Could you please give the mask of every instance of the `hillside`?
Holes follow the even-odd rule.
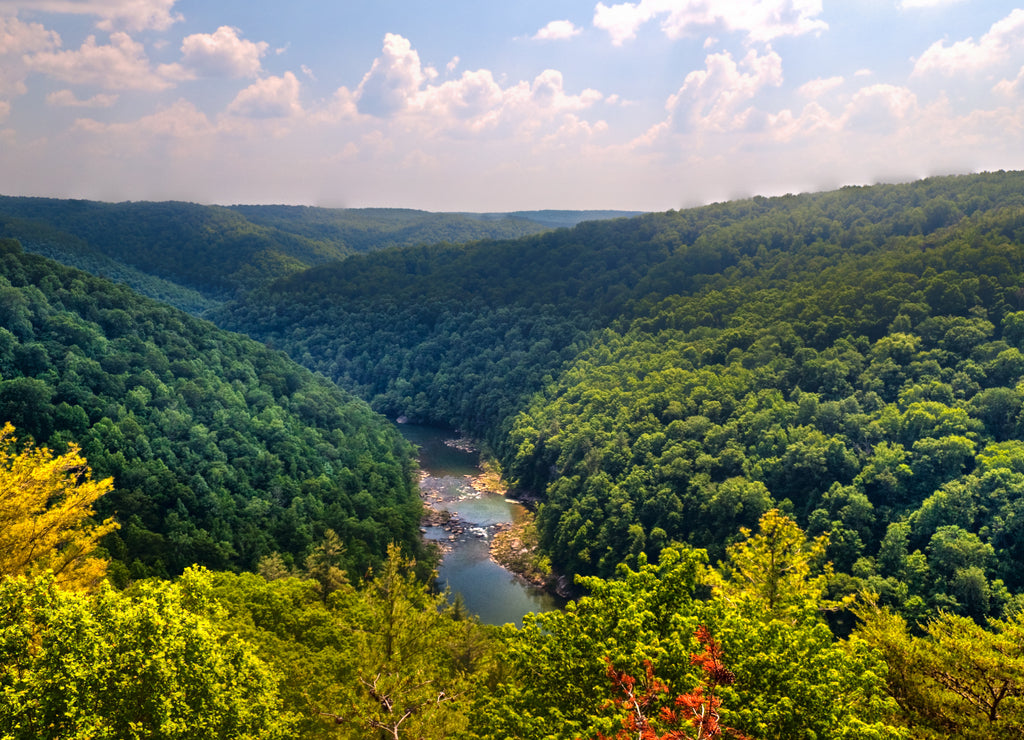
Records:
[[[912,615],[942,607],[976,615],[1003,613],[1022,584],[1017,509],[1024,457],[1017,441],[1020,392],[1024,174],[993,173],[807,195],[761,198],[580,226],[518,240],[389,250],[294,274],[233,305],[220,318],[282,349],[361,394],[386,413],[458,426],[488,440],[512,480],[541,497],[541,544],[564,572],[605,574],[677,540],[708,548],[714,557],[773,505],[791,512],[812,533],[831,532],[830,557],[846,578],[839,590],[870,586]]]
[[[261,558],[278,551],[287,561],[299,563],[330,527],[346,541],[345,564],[355,576],[383,560],[389,542],[400,542],[411,552],[418,552],[420,502],[416,492],[411,451],[391,425],[332,384],[252,340],[219,329],[107,281],[24,252],[14,240],[3,240],[0,264],[0,418],[13,423],[19,433],[56,449],[77,442],[98,477],[113,476],[116,489],[101,501],[98,515],[116,517],[122,528],[104,541],[122,576],[175,575],[194,562],[219,569],[253,569]]]
[[[402,209],[334,209],[282,206],[209,206],[178,202],[133,202],[117,203],[0,196],[0,237],[18,238],[26,249],[129,284],[148,295],[191,310],[209,308],[202,299],[222,298],[241,289],[250,289],[272,279],[351,254],[390,247],[442,242],[464,242],[487,238],[506,238],[538,232],[550,226],[528,218],[495,213],[486,218],[470,214],[442,214]]]
[[[267,347],[0,240],[0,417],[58,451],[77,440],[97,478],[112,474],[116,488],[97,502],[97,519],[113,514],[122,527],[105,539],[114,587],[82,594],[66,592],[46,573],[9,572],[2,581],[0,666],[0,729],[18,737],[63,737],[82,727],[196,727],[248,723],[247,737],[303,737],[560,738],[609,737],[644,724],[675,734],[722,723],[750,737],[965,738],[1017,737],[1022,732],[1024,590],[1024,174],[992,174],[765,199],[579,225],[516,239],[390,248],[288,273],[238,294],[208,315],[257,336],[368,399],[380,411],[459,427],[486,441],[508,480],[538,501],[537,533],[544,555],[563,573],[575,575],[583,595],[560,610],[525,617],[523,627],[486,628],[420,579],[433,563],[421,546],[411,449],[368,405]],[[267,229],[297,216],[270,208]]]

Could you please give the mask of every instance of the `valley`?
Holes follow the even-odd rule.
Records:
[[[489,215],[87,202],[0,198],[0,420],[12,422],[19,444],[81,450],[94,476],[113,482],[86,517],[117,522],[100,548],[110,586],[59,607],[92,614],[105,600],[162,599],[180,623],[234,640],[268,671],[269,701],[303,737],[357,737],[386,724],[392,695],[417,708],[415,731],[430,737],[577,737],[615,731],[613,670],[666,682],[674,695],[717,691],[723,720],[752,737],[1010,737],[1024,725],[1021,643],[1024,600],[1024,173],[995,172],[770,198],[756,197],[683,210],[596,219],[555,212]],[[479,495],[465,483],[480,457],[446,444],[436,428],[462,429],[516,492],[537,501],[535,555],[575,585],[579,596],[560,609],[492,562],[487,548],[496,527],[518,516],[502,496]],[[17,691],[26,698],[53,679],[25,645]],[[736,682],[717,683],[697,667],[711,634]],[[424,490],[431,507],[458,515],[458,530],[422,524]],[[997,677],[1005,691],[1000,706],[963,698]],[[9,604],[30,602],[49,587],[38,581],[10,586]],[[92,269],[163,297],[162,303],[77,268]],[[9,614],[10,623],[43,625],[48,618],[27,608]],[[966,652],[992,659],[976,672],[967,670]],[[434,571],[459,599],[434,590]]]

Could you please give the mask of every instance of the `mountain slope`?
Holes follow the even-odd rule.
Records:
[[[115,515],[123,527],[105,541],[113,557],[134,576],[177,573],[194,562],[217,568],[253,568],[260,558],[276,551],[297,562],[332,527],[346,543],[345,563],[354,576],[381,560],[392,540],[418,552],[420,502],[416,491],[411,450],[392,427],[357,400],[263,345],[133,294],[128,289],[22,251],[16,241],[3,240],[0,255],[0,418],[13,422],[19,432],[58,449],[69,441],[78,442],[97,477],[114,476],[116,490],[100,501],[99,516]]]
[[[550,227],[526,218],[502,216],[484,218],[470,214],[445,214],[399,209],[331,209],[291,206],[208,206],[178,202],[105,203],[92,201],[37,198],[0,197],[0,236],[19,239],[29,251],[42,252],[83,269],[101,270],[113,278],[128,272],[140,289],[151,287],[141,276],[162,279],[215,299],[266,281],[351,254],[396,246],[441,242],[463,242],[486,238],[505,238],[538,232]],[[167,286],[153,286],[162,291],[168,298]],[[121,266],[119,271],[102,259]]]
[[[562,571],[607,574],[643,553],[652,558],[673,539],[705,546],[715,555],[773,505],[792,512],[812,533],[831,532],[830,555],[852,589],[867,585],[910,611],[948,608],[979,617],[1009,609],[1024,561],[1017,528],[1024,450],[1020,446],[1022,354],[1024,174],[1010,172],[731,203],[581,226],[513,241],[416,248],[353,257],[281,280],[222,311],[221,318],[285,350],[367,397],[382,411],[459,426],[487,439],[514,481],[541,496],[541,543]]]

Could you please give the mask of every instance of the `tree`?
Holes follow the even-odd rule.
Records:
[[[136,585],[131,593],[117,592],[105,584],[96,595],[79,594],[56,588],[53,576],[6,578],[0,583],[0,736],[14,740],[183,740],[195,738],[283,740],[292,736],[292,718],[283,711],[276,687],[278,679],[244,642],[218,629],[207,615],[213,607],[209,593],[210,573],[198,569],[188,571],[178,583],[150,582]]]
[[[722,599],[740,606],[747,605],[777,618],[785,617],[794,609],[801,610],[809,604],[813,610],[824,588],[824,576],[811,576],[816,568],[821,569],[828,540],[827,534],[809,542],[795,521],[773,509],[761,516],[758,533],[754,536],[746,527],[741,530],[746,539],[727,548],[727,559],[721,566],[723,576],[715,584]]]
[[[472,736],[492,740],[508,738],[556,738],[568,740],[601,732],[613,735],[621,725],[618,714],[594,701],[608,692],[608,662],[630,675],[640,675],[646,659],[656,663],[662,671],[661,680],[670,685],[694,686],[699,679],[689,660],[694,648],[693,636],[699,624],[693,593],[707,566],[704,551],[672,546],[662,551],[658,565],[649,564],[641,554],[637,571],[621,565],[618,579],[578,578],[590,594],[568,604],[564,610],[525,616],[521,630],[506,626],[501,634],[504,644],[499,656],[503,671],[495,689],[479,696],[473,711]]]
[[[348,707],[321,707],[321,715],[351,729],[354,737],[443,739],[462,731],[466,722],[465,709],[476,672],[489,656],[486,644],[480,639],[479,626],[474,620],[455,619],[444,594],[431,593],[430,588],[415,576],[415,562],[404,557],[397,545],[389,545],[387,560],[359,592],[354,593],[347,618],[354,635],[355,653],[359,658]]]
[[[470,736],[492,740],[509,737],[566,740],[599,734],[611,736],[624,727],[615,706],[595,704],[594,698],[608,693],[608,663],[621,675],[647,676],[646,661],[658,667],[657,680],[671,692],[690,696],[689,703],[672,711],[720,711],[722,723],[754,737],[810,740],[823,737],[862,740],[900,737],[885,721],[895,708],[884,694],[881,658],[864,644],[837,640],[820,616],[822,602],[813,576],[779,589],[778,617],[765,607],[759,586],[731,583],[731,598],[694,599],[695,589],[705,594],[708,578],[705,552],[669,545],[655,566],[638,557],[638,571],[622,565],[618,579],[579,578],[590,594],[568,604],[564,610],[526,616],[522,630],[505,627],[501,664],[504,669],[495,688],[477,699]],[[704,624],[728,657],[728,669],[735,672],[735,683],[717,682],[715,694],[722,702],[714,707],[694,697],[691,688],[704,682],[709,662],[693,662],[693,654],[717,654],[697,630]],[[645,718],[658,711],[653,680],[634,682],[634,697],[651,699],[643,709]],[[684,726],[678,714],[670,723],[653,729],[675,731]],[[809,547],[798,528],[794,551],[802,552]],[[748,596],[738,593],[747,586],[756,592]]]
[[[213,573],[213,596],[221,608],[214,615],[220,629],[246,641],[282,678],[278,685],[285,710],[298,716],[294,736],[306,740],[338,738],[340,728],[333,723],[327,724],[318,713],[322,707],[343,707],[349,704],[356,678],[356,668],[362,658],[351,624],[351,610],[358,602],[352,598],[352,586],[334,591],[325,604],[317,581],[285,575],[269,580],[252,573],[221,573]]]
[[[745,532],[747,539],[728,548],[728,558],[713,581],[715,598],[709,602],[705,621],[728,651],[730,667],[736,674],[736,684],[722,688],[723,714],[732,725],[756,737],[787,738],[894,738],[900,735],[887,721],[894,708],[883,692],[881,657],[861,640],[837,640],[823,619],[823,612],[838,606],[824,597],[829,564],[822,562],[827,536],[809,540],[795,522],[774,509],[762,516],[758,533]]]
[[[342,567],[345,546],[333,529],[327,529],[321,542],[305,560],[306,575],[317,582],[323,601],[327,601],[329,595],[348,583],[348,579]]]
[[[622,720],[622,729],[614,736],[615,740],[631,740],[636,732],[638,740],[707,740],[724,735],[731,737],[745,738],[741,733],[721,726],[719,719],[720,698],[716,692],[718,687],[731,685],[735,680],[735,674],[724,666],[722,647],[702,624],[695,634],[703,652],[691,654],[690,663],[700,667],[704,675],[701,683],[690,692],[677,695],[669,707],[661,703],[660,696],[669,693],[669,687],[655,676],[651,660],[644,660],[645,676],[640,681],[640,691],[636,690],[638,680],[624,671],[619,671],[608,661],[607,674],[619,696],[612,699],[613,706],[628,713]],[[598,731],[598,740],[611,740]],[[665,733],[659,733],[658,727],[666,729]],[[694,729],[686,729],[687,724]]]
[[[95,482],[77,446],[71,445],[67,453],[58,456],[46,448],[27,445],[18,452],[14,427],[8,423],[0,431],[0,574],[13,575],[52,572],[58,586],[79,590],[95,588],[105,575],[108,562],[95,556],[100,539],[120,526],[110,518],[98,525],[90,520],[95,502],[114,487],[110,478]]]
[[[924,625],[925,636],[911,636],[904,618],[869,601],[857,610],[860,623],[856,634],[881,652],[888,666],[888,690],[899,706],[902,721],[916,737],[930,740],[951,737],[979,740],[983,738],[1015,738],[1024,736],[1024,619],[1020,614],[1008,620],[990,620],[987,628],[968,618],[944,612]]]

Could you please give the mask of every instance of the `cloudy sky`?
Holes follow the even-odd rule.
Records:
[[[394,206],[442,210],[500,211],[541,208],[662,210],[757,194],[769,195],[972,171],[1024,168],[1024,3],[998,0],[640,0],[622,3],[587,0],[121,0],[0,0],[0,193],[117,200],[188,200],[206,203],[300,203],[331,206]]]

